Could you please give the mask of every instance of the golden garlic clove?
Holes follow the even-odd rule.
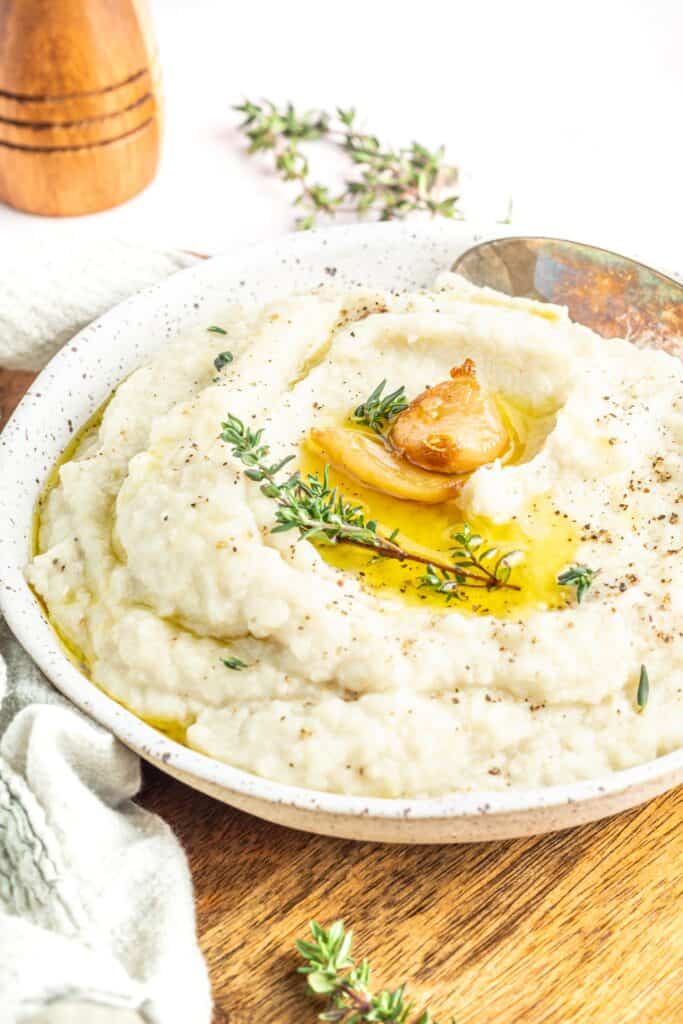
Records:
[[[451,379],[427,389],[411,402],[410,406],[396,418],[390,434],[391,445],[407,460],[425,470],[459,474],[469,473],[502,455],[508,448],[510,441],[508,433],[494,399],[481,388],[476,378],[475,364],[468,358],[460,367],[451,370]]]
[[[462,485],[462,480],[423,470],[405,461],[381,442],[357,431],[340,428],[330,428],[322,430],[311,430],[310,441],[315,448],[332,467],[353,477],[368,488],[400,499],[429,504],[441,503],[454,498]]]

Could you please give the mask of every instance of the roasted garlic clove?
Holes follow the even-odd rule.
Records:
[[[424,391],[396,418],[390,434],[391,443],[398,453],[415,465],[430,471],[459,474],[471,472],[503,454],[510,443],[509,435],[493,398],[482,389],[477,381],[474,363],[468,358],[461,366],[450,371],[452,379],[438,384]]]
[[[352,476],[368,488],[400,499],[429,504],[441,503],[454,498],[462,485],[462,480],[423,470],[405,461],[383,443],[357,431],[339,428],[311,431],[310,442],[331,466]]]

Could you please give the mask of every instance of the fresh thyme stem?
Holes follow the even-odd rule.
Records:
[[[311,939],[296,941],[296,947],[305,962],[296,971],[306,977],[308,993],[312,996],[326,999],[326,1008],[317,1019],[340,1024],[372,1024],[379,1021],[388,1024],[407,1024],[409,1017],[416,1024],[438,1024],[426,1009],[418,1018],[412,1017],[413,1003],[406,999],[406,986],[402,985],[394,990],[384,989],[373,995],[369,988],[371,971],[367,958],[357,965],[351,954],[353,933],[345,929],[343,921],[337,920],[326,929],[314,921],[310,922]]]
[[[277,477],[293,456],[269,466],[265,460],[269,452],[268,446],[262,443],[263,429],[252,431],[234,415],[230,414],[222,425],[221,439],[231,445],[233,455],[247,467],[244,473],[252,480],[261,484],[262,493],[276,502],[275,525],[270,532],[277,533],[297,529],[300,539],[325,541],[332,544],[341,543],[369,550],[378,556],[405,562],[415,562],[426,566],[427,571],[420,585],[445,595],[447,600],[457,596],[460,587],[519,590],[518,586],[508,582],[515,552],[501,556],[491,569],[485,562],[498,554],[494,547],[478,555],[483,539],[475,535],[467,523],[453,536],[459,546],[453,550],[453,562],[441,562],[402,547],[396,542],[397,530],[386,536],[378,532],[378,522],[366,519],[361,506],[354,506],[335,488],[329,487],[329,467],[325,466],[322,476],[310,474],[304,479],[296,472],[280,483]]]
[[[384,557],[401,561],[410,561],[437,569],[445,573],[453,573],[456,569],[452,563],[442,562],[402,548],[380,534],[377,534],[379,543],[374,546],[377,554]],[[464,579],[477,581],[467,585],[475,588],[478,586],[486,589],[501,588],[519,591],[520,587],[513,584],[500,582],[490,573],[482,567],[483,576],[460,569],[458,575]],[[348,539],[344,542],[361,547],[368,547],[364,542]]]
[[[452,535],[458,546],[452,550],[453,564],[446,568],[433,562],[427,565],[427,570],[420,583],[421,587],[446,596],[447,601],[461,598],[460,586],[478,586],[465,581],[473,576],[484,583],[477,585],[489,589],[505,589],[520,590],[518,586],[509,583],[512,567],[522,559],[522,551],[515,550],[502,554],[494,547],[487,548],[484,539],[473,532],[469,523],[464,523],[460,531]]]
[[[414,210],[450,218],[458,216],[456,194],[442,196],[442,190],[457,180],[457,169],[446,163],[443,146],[433,151],[415,142],[408,147],[394,149],[383,146],[375,135],[357,130],[355,109],[338,108],[331,114],[325,111],[297,111],[291,103],[279,107],[271,101],[254,102],[247,100],[234,108],[244,117],[240,127],[249,141],[248,152],[271,151],[274,157],[275,169],[284,181],[298,183],[299,192],[293,203],[306,211],[297,221],[298,228],[311,228],[320,214],[330,218],[343,211],[361,217],[373,211],[380,220],[401,218]],[[339,191],[333,192],[325,185],[311,180],[309,162],[300,145],[323,140],[344,152],[356,171],[347,177]]]

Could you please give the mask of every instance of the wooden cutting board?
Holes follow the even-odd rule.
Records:
[[[270,825],[220,804],[147,767],[139,803],[163,816],[185,846],[195,885],[199,938],[208,962],[215,1002],[214,1024],[314,1024],[317,1010],[304,995],[293,946],[312,916],[327,924],[340,915],[354,929],[358,954],[369,956],[378,987],[394,987],[406,980],[419,1010],[428,1005],[441,1024],[511,1024],[674,1024],[683,1020],[683,788],[607,821],[556,834],[497,843],[432,847],[382,846],[313,836]],[[32,379],[32,375],[0,371],[0,406],[6,416]]]

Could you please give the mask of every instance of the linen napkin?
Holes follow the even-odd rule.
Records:
[[[126,297],[161,280],[172,272],[193,265],[199,257],[183,251],[166,251],[113,240],[82,240],[74,248],[62,241],[56,243],[42,240],[39,247],[34,241],[0,252],[0,367],[11,369],[39,370],[77,331]]]
[[[132,803],[141,781],[139,758],[63,699],[52,687],[0,620],[0,1024],[209,1024],[211,1003],[206,969],[197,944],[190,875],[182,849],[164,821]],[[122,298],[195,261],[189,254],[145,249],[118,242],[90,242],[73,252],[68,245],[29,246],[0,258],[0,366],[36,370],[80,328]]]

